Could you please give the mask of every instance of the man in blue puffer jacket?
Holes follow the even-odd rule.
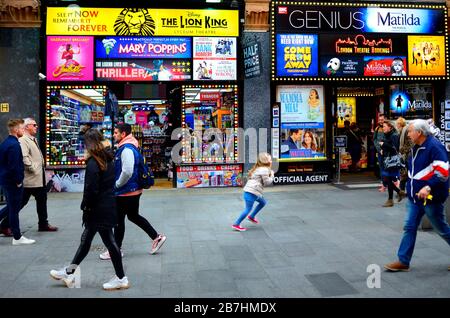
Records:
[[[407,208],[407,216],[405,221],[403,237],[398,252],[399,261],[384,265],[385,269],[392,271],[408,271],[414,248],[417,234],[417,230],[423,216],[426,214],[434,228],[443,239],[450,245],[450,228],[446,220],[444,209],[444,205],[449,193],[449,164],[447,152],[439,140],[432,135],[430,129],[429,124],[424,120],[418,119],[410,123],[408,130],[408,135],[415,144],[411,151],[411,155],[408,159],[408,172],[407,193],[408,197]]]

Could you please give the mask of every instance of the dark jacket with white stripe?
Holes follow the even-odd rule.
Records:
[[[407,194],[411,202],[417,205],[425,203],[420,199],[415,195],[424,187],[428,185],[431,187],[432,203],[444,203],[449,194],[449,164],[447,152],[438,139],[433,136],[428,136],[424,143],[420,146],[416,144],[411,150],[411,155],[408,159],[408,171]]]

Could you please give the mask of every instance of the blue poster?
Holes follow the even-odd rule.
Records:
[[[297,77],[306,76],[318,76],[318,36],[314,34],[277,34],[277,76]]]
[[[177,58],[184,59],[192,57],[192,47],[191,38],[187,37],[105,37],[105,38],[96,38],[96,58]]]
[[[431,34],[439,31],[442,26],[444,10],[415,9],[395,8],[386,8],[368,7],[360,10],[364,13],[364,26],[361,31],[365,32],[388,33]]]

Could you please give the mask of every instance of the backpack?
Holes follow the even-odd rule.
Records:
[[[138,151],[137,151],[139,155],[138,174],[138,183],[139,187],[144,189],[148,189],[154,185],[154,175],[151,169],[146,162],[145,159],[142,154]]]
[[[145,159],[141,153],[138,148],[133,145],[131,145],[136,151],[138,155],[138,160],[137,181],[139,188],[144,189],[148,189],[152,186],[154,185],[154,175],[151,169],[147,164]]]

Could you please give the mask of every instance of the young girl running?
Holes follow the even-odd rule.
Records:
[[[249,172],[248,175],[248,180],[244,188],[244,198],[246,206],[245,209],[236,221],[232,226],[233,229],[239,231],[246,231],[246,228],[240,226],[240,223],[247,217],[249,221],[256,224],[260,223],[255,218],[257,213],[266,205],[266,201],[263,197],[264,186],[267,186],[273,183],[274,173],[272,169],[272,157],[267,153],[259,153],[257,162]],[[255,201],[259,203],[258,204],[250,215]]]

